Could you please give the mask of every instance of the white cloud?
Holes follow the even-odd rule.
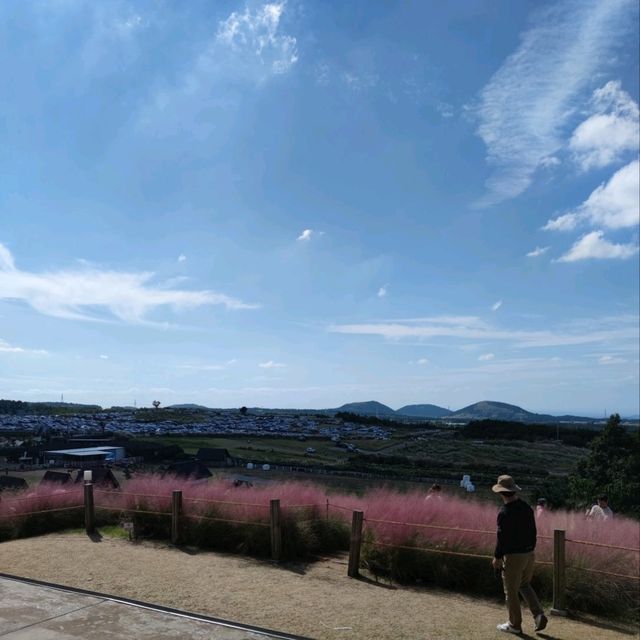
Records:
[[[575,242],[569,251],[558,259],[558,262],[573,262],[588,259],[626,259],[638,253],[638,246],[630,244],[619,244],[611,243],[605,239],[603,231],[596,230],[585,235]]]
[[[187,258],[184,254],[180,254],[178,257],[178,262],[184,262],[188,259]]]
[[[571,230],[577,227],[580,223],[585,222],[595,226],[603,226],[611,229],[615,229],[634,226],[640,223],[640,162],[636,160],[616,171],[609,181],[598,186],[582,204],[575,210],[551,220],[542,228],[546,230]]]
[[[236,363],[238,361],[234,358],[233,358],[223,363],[207,364],[208,363],[201,364],[197,364],[189,363],[177,365],[180,370],[181,369],[197,371],[219,371],[226,370],[230,366]]]
[[[627,362],[626,359],[614,356],[608,355],[604,355],[598,358],[598,363],[601,365],[609,365],[622,364]]]
[[[387,296],[388,292],[387,285],[383,285],[385,286],[380,287],[377,293],[377,297],[382,298]]]
[[[575,229],[579,224],[582,218],[578,213],[573,212],[564,214],[554,219],[549,220],[542,228],[542,230],[549,231],[569,231]]]
[[[246,6],[243,11],[234,12],[218,23],[216,33],[204,41],[193,43],[193,59],[183,66],[185,70],[174,83],[169,81],[154,88],[148,101],[141,106],[137,115],[137,123],[140,129],[166,137],[170,133],[179,133],[182,138],[186,135],[201,141],[207,138],[218,128],[224,126],[220,121],[232,112],[243,95],[236,90],[262,86],[270,79],[288,72],[298,59],[296,38],[283,32],[282,25],[285,2]]]
[[[325,232],[311,229],[304,229],[301,233],[297,238],[297,240],[302,242],[306,242],[310,241],[314,237],[319,237],[325,235]]]
[[[622,36],[634,21],[636,13],[636,0],[620,0],[608,2],[587,2],[580,0],[566,0],[538,10],[533,26],[521,34],[519,47],[506,60],[483,89],[480,96],[478,133],[487,146],[489,163],[494,167],[494,172],[487,182],[488,193],[478,204],[487,205],[515,197],[528,188],[538,167],[563,146],[562,129],[591,80],[623,40]]]
[[[4,245],[0,243],[0,271],[11,271],[15,269],[15,263],[12,255],[10,251]]]
[[[491,310],[495,312],[496,311],[502,306],[503,302],[502,298],[501,300],[496,301],[491,307]]]
[[[203,290],[188,290],[171,288],[150,283],[154,276],[153,272],[125,272],[101,270],[95,267],[83,265],[72,270],[39,273],[21,270],[15,267],[12,256],[4,246],[0,243],[0,299],[22,301],[41,313],[51,316],[71,319],[94,320],[106,319],[104,314],[131,323],[145,323],[147,314],[160,308],[169,307],[178,311],[208,305],[221,305],[229,309],[247,309],[256,307],[224,294]]]
[[[45,350],[29,349],[12,345],[0,338],[0,353],[24,354],[25,355],[46,355],[49,353]]]
[[[357,73],[353,72],[344,72],[342,75],[343,82],[351,89],[357,92],[366,91],[375,88],[379,81],[379,77],[377,73],[373,72],[361,72]]]
[[[495,354],[491,353],[487,353],[480,355],[478,358],[479,361],[489,361],[494,359],[495,358]]]
[[[281,74],[286,72],[298,61],[297,44],[296,38],[282,33],[279,28],[286,2],[265,4],[253,11],[246,6],[244,12],[232,12],[227,19],[220,22],[217,34],[217,41],[228,46],[239,56],[257,59],[275,74]]]
[[[109,356],[105,354],[102,354],[98,357],[103,360],[108,360],[109,358]]]
[[[492,341],[505,342],[517,348],[531,348],[606,343],[636,343],[639,338],[638,316],[618,316],[620,317],[593,319],[572,323],[555,330],[540,330],[504,329],[493,326],[475,318],[434,318],[430,320],[425,317],[419,321],[402,321],[376,322],[357,324],[332,325],[327,328],[329,332],[352,335],[362,335],[377,336],[394,341],[412,339],[424,340],[431,339],[464,340],[486,342]]]
[[[258,366],[265,369],[273,369],[282,368],[286,367],[286,365],[282,363],[276,362],[272,360],[269,360],[269,361],[261,363]]]
[[[429,364],[429,360],[426,358],[421,358],[417,360],[417,364],[421,366],[423,366]]]
[[[637,152],[640,135],[638,104],[621,88],[621,82],[610,81],[603,87],[594,92],[592,102],[596,112],[576,128],[569,142],[569,147],[573,153],[575,161],[585,170],[602,167],[616,161],[626,152]]]
[[[544,254],[548,251],[550,247],[548,246],[544,246],[546,247],[537,247],[533,250],[527,253],[526,256],[529,257],[536,257],[540,256]]]
[[[436,105],[436,109],[441,116],[446,119],[453,117],[455,114],[454,108],[451,104],[444,102],[438,102]]]
[[[553,156],[547,156],[540,161],[539,166],[543,168],[550,168],[561,165],[561,161],[557,157]]]

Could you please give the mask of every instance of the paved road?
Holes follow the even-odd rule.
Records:
[[[269,640],[286,637],[281,635],[251,631],[219,623],[204,621],[120,602],[104,597],[92,596],[0,578],[0,639],[5,640],[116,640],[124,639],[151,640]]]

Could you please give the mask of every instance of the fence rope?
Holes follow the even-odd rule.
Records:
[[[393,521],[380,520],[365,518],[365,522],[380,524],[388,524],[424,528],[429,528],[468,533],[478,533],[496,535],[495,531],[450,527],[442,525],[434,525]]]
[[[625,574],[621,574],[594,569],[587,568],[571,565],[567,565],[566,568],[576,570],[606,575],[640,581],[640,576],[636,575],[634,576]]]
[[[270,505],[251,503],[239,502],[223,501],[202,499],[185,497],[183,495],[183,501],[188,501],[206,503],[218,504],[238,506],[247,507],[256,507],[269,509]]]
[[[53,498],[59,498],[62,496],[73,496],[77,494],[78,496],[82,495],[82,491],[78,490],[68,492],[64,491],[56,494],[37,495],[15,498],[0,498],[0,502],[4,503],[21,501],[30,500],[44,499]]]
[[[27,517],[39,514],[56,512],[65,511],[76,509],[80,509],[84,508],[84,505],[77,505],[73,506],[51,509],[34,511],[30,511],[21,513],[5,514],[0,514],[0,518],[12,518]]]
[[[136,493],[129,493],[112,490],[112,491],[98,489],[94,489],[94,493],[99,493],[111,495],[122,496],[146,497],[151,498],[158,498],[171,500],[172,496],[170,495],[144,494]]]
[[[132,513],[136,513],[152,515],[165,516],[172,516],[172,513],[156,511],[152,511],[135,509],[131,509],[116,507],[103,506],[99,505],[95,505],[95,509],[100,509],[114,511]]]
[[[289,505],[284,504],[280,506],[283,509],[297,509],[314,508],[318,508],[322,505],[314,504]]]
[[[333,507],[334,508],[343,510],[348,511],[353,511],[354,509],[350,507],[346,507],[338,505],[331,503],[326,503],[329,507]]]
[[[421,547],[392,544],[379,541],[369,541],[362,544],[370,544],[374,546],[382,546],[391,548],[426,552],[431,553],[436,553],[450,555],[465,557],[471,557],[492,560],[493,556],[452,551]],[[536,564],[553,566],[552,562],[536,560]]]
[[[620,550],[629,551],[637,553],[640,553],[640,547],[636,548],[624,547],[595,542],[576,540],[566,538],[565,541],[577,544],[581,544],[586,545]]]
[[[237,524],[246,524],[265,527],[271,526],[267,523],[255,521],[235,520],[228,519],[216,518],[194,514],[180,514],[184,517],[188,518],[192,518],[215,521],[222,522],[227,522]]]
[[[391,521],[381,520],[365,518],[364,521],[367,522],[379,524],[389,524],[405,526],[409,527],[428,528],[458,532],[469,533],[478,533],[492,535],[496,535],[496,531],[483,530],[444,526],[445,525],[436,525]],[[537,538],[551,540],[553,537],[538,535]]]

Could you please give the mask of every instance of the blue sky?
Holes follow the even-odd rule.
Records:
[[[371,398],[390,404],[432,403],[457,408],[484,399],[512,402],[534,411],[638,414],[638,92],[638,9],[635,0],[541,2],[478,0],[451,2],[147,2],[71,0],[7,1],[0,8],[0,397],[91,402],[107,405],[194,402],[211,406],[328,407]]]

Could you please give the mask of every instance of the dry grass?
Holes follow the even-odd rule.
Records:
[[[140,544],[104,537],[101,542],[92,542],[83,534],[73,533],[10,541],[0,544],[0,568],[5,572],[142,600],[322,639],[416,640],[423,638],[448,640],[469,639],[496,639],[495,623],[506,620],[504,607],[498,603],[439,591],[404,588],[368,580],[347,579],[345,557],[322,560],[311,565],[290,565],[279,567],[249,558],[206,552],[192,553],[162,545]],[[552,618],[548,637],[566,640],[597,638],[608,640],[629,638],[633,632],[563,619]],[[534,638],[532,623],[526,619],[524,631]]]

